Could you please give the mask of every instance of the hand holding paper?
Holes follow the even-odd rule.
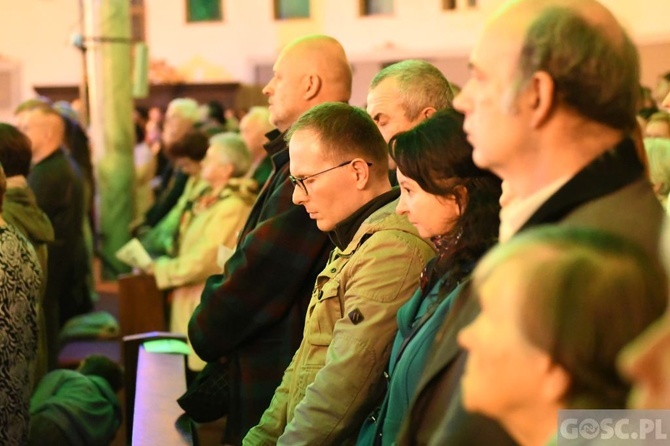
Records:
[[[139,268],[145,271],[151,268],[153,260],[137,238],[133,238],[116,252],[116,258],[121,261],[131,266]]]

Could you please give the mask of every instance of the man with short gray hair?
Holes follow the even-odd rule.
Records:
[[[395,134],[409,130],[432,115],[435,111],[450,108],[453,97],[453,90],[451,85],[444,75],[433,65],[421,60],[405,60],[385,67],[371,81],[367,98],[367,111],[377,125],[387,143]],[[390,177],[395,178],[395,163],[389,156],[389,170],[393,171]]]
[[[518,0],[505,3],[488,21],[472,52],[470,59],[471,77],[454,101],[454,107],[465,115],[464,128],[472,145],[474,163],[499,175],[505,185],[501,212],[500,241],[504,242],[520,232],[542,224],[554,224],[588,227],[608,231],[636,242],[651,255],[657,256],[663,211],[646,177],[631,135],[636,126],[636,103],[639,85],[639,64],[635,46],[611,12],[595,0]],[[499,426],[486,419],[465,412],[460,401],[460,383],[466,356],[457,343],[457,333],[479,313],[478,301],[468,291],[457,296],[437,335],[397,444],[504,445],[513,442]]]

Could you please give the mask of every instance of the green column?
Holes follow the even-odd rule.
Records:
[[[116,271],[129,271],[128,267],[116,260],[114,253],[131,238],[128,228],[132,218],[134,183],[134,165],[133,161],[134,131],[132,119],[133,106],[131,74],[130,15],[128,0],[85,0],[85,8],[90,106],[90,134],[92,145],[97,184],[97,212],[101,254],[103,258],[103,276],[110,279]],[[120,39],[127,41],[108,41]]]

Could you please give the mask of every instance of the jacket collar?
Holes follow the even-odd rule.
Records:
[[[268,140],[268,142],[264,144],[264,147],[268,154],[268,155],[272,156],[286,148],[286,143],[284,139],[285,133],[278,130],[279,129],[275,129],[265,134],[265,135]]]
[[[546,201],[538,209],[521,228],[519,232],[540,224],[557,222],[561,220],[573,210],[586,203],[616,191],[628,185],[641,178],[644,172],[644,167],[638,156],[634,143],[631,138],[625,138],[612,149],[604,153],[589,164],[579,172]]]
[[[285,132],[280,132],[277,128],[265,134],[269,141],[263,146],[271,158],[275,168],[275,170],[287,163],[289,160],[288,146],[285,140]]]
[[[397,199],[400,194],[399,188],[394,188],[389,191],[371,200],[360,208],[345,220],[336,225],[334,229],[327,233],[331,241],[342,251],[351,243],[359,229],[368,217],[384,206]]]

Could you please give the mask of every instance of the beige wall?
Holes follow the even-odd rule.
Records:
[[[257,65],[271,65],[279,49],[288,41],[304,33],[321,32],[333,35],[343,43],[352,62],[358,67],[353,102],[358,106],[364,102],[367,83],[381,63],[411,57],[420,57],[435,61],[459,84],[467,74],[463,63],[485,19],[503,0],[481,0],[478,10],[465,10],[454,13],[441,10],[442,0],[395,0],[396,14],[386,17],[358,17],[358,0],[312,0],[312,19],[277,22],[272,19],[272,0],[223,0],[224,22],[191,24],[185,22],[185,0],[146,0],[146,34],[151,59],[163,59],[192,81],[209,81],[232,80],[248,83],[255,82]],[[20,65],[20,99],[33,96],[32,85],[77,84],[81,77],[81,60],[79,51],[69,43],[71,33],[78,32],[78,0],[0,0],[0,55]],[[652,85],[659,73],[670,70],[670,0],[601,0],[610,7],[626,26],[641,48],[643,83]]]

